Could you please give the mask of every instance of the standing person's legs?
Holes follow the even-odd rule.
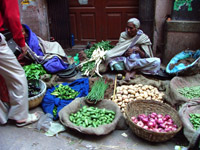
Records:
[[[15,121],[22,120],[26,120],[28,117],[28,89],[27,82],[24,70],[23,69],[17,60],[11,49],[8,46],[4,36],[0,33],[0,35],[2,39],[0,43],[0,72],[1,74],[4,78],[8,89],[10,101],[10,107],[8,113],[8,119],[17,120]],[[1,110],[1,106],[0,108]],[[1,117],[1,113],[0,115]]]
[[[8,104],[0,100],[0,124],[4,124],[7,123],[8,118],[9,106]]]

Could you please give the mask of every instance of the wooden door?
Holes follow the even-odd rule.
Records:
[[[126,24],[128,19],[132,17],[138,17],[138,15],[139,9],[138,11],[139,0],[88,0],[88,4],[81,4],[80,5],[79,0],[69,0],[69,5],[70,25],[71,33],[74,34],[75,40],[75,44],[78,45],[83,45],[87,44],[88,41],[99,42],[103,40],[105,41],[107,40],[112,41],[112,44],[114,44],[118,41],[120,33],[125,30]]]

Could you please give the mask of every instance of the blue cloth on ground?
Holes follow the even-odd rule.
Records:
[[[179,53],[172,58],[168,64],[166,68],[166,72],[170,74],[178,73],[179,71],[184,70],[188,68],[193,66],[199,59],[197,58],[200,58],[200,50],[195,51],[187,50],[188,51],[183,51]],[[189,65],[186,66],[182,63],[178,64],[180,65],[175,65],[173,69],[170,69],[170,65],[172,64],[176,64],[179,60],[187,58],[188,58],[191,57],[197,60],[194,61],[194,62]]]
[[[68,69],[66,68],[70,65],[64,62],[59,58],[56,56],[54,56],[54,57],[50,59],[44,64],[43,65],[43,66],[48,73],[56,73],[63,70]]]
[[[73,99],[66,100],[62,99],[50,94],[55,90],[55,87],[53,87],[49,89],[48,88],[42,102],[42,108],[45,113],[49,113],[53,115],[53,110],[56,105],[57,109],[57,113],[55,117],[52,119],[56,120],[60,117],[58,117],[58,112],[64,107],[73,101]],[[84,97],[88,95],[89,89],[89,79],[87,78],[81,78],[76,80],[71,83],[62,83],[63,85],[67,85],[76,91],[80,92],[79,93],[79,95],[75,98],[80,97]],[[57,84],[56,88],[58,86]]]

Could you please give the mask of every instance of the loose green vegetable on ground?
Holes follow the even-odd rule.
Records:
[[[100,109],[96,107],[91,107],[83,106],[79,111],[75,113],[71,113],[69,117],[69,120],[74,124],[78,126],[89,127],[97,127],[101,125],[112,123],[115,117],[115,113],[114,111],[105,109],[106,108]]]
[[[189,119],[192,124],[194,129],[197,130],[200,126],[200,114],[195,113],[197,114],[192,113],[188,116],[190,116],[190,119]]]
[[[195,86],[191,87],[186,87],[178,89],[178,92],[185,97],[190,99],[195,98],[199,98],[200,96],[200,86]]]
[[[79,92],[78,92],[74,90],[70,87],[67,85],[59,84],[59,86],[55,87],[55,90],[50,94],[53,95],[54,95],[61,99],[69,100],[67,99],[74,99],[77,95],[78,97]]]

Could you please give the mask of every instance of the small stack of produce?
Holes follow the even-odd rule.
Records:
[[[158,132],[168,132],[177,130],[177,125],[175,125],[173,120],[172,119],[170,115],[166,115],[164,117],[162,114],[158,114],[154,112],[152,112],[152,113],[148,115],[142,114],[141,114],[137,116],[133,116],[131,117],[131,121],[140,127],[141,127],[147,130]]]
[[[90,76],[88,75],[92,76],[96,74],[101,77],[102,77],[99,72],[99,67],[101,63],[105,58],[105,53],[108,49],[109,50],[115,46],[110,45],[110,41],[103,41],[101,42],[95,43],[91,48],[84,51],[87,56],[87,60],[83,62],[79,65],[81,68],[81,72],[83,72],[83,75]]]
[[[178,92],[185,97],[190,99],[195,98],[199,98],[200,96],[200,86],[195,86],[191,87],[186,87],[178,89]]]
[[[110,44],[110,41],[103,41],[101,42],[100,42],[93,44],[91,48],[89,49],[87,49],[84,51],[87,57],[87,58],[91,58],[92,55],[95,49],[97,49],[99,47],[104,49],[105,50],[109,50],[113,48],[114,46]]]
[[[106,81],[105,80],[101,78],[97,80],[96,80],[93,85],[91,89],[91,90],[86,97],[86,101],[87,100],[91,102],[95,102],[93,103],[95,104],[99,101],[104,99],[104,95],[107,88],[108,88],[108,84],[104,82]]]
[[[51,95],[55,95],[57,97],[61,99],[69,100],[70,99],[74,99],[77,95],[78,97],[79,92],[78,92],[74,90],[70,87],[67,85],[59,84],[59,86],[55,87],[55,89],[51,94]]]
[[[188,116],[190,116],[190,119],[189,119],[192,124],[194,129],[197,130],[200,126],[200,114],[194,113],[192,113]]]
[[[91,107],[83,106],[79,111],[75,113],[71,113],[69,119],[72,123],[78,126],[87,127],[95,127],[95,128],[101,125],[104,125],[112,123],[112,122],[115,118],[115,113],[114,111],[105,109],[106,108],[100,109],[96,107]]]
[[[118,104],[123,113],[124,112],[125,108],[127,104],[128,103],[135,100],[154,100],[156,101],[163,102],[163,99],[164,93],[157,91],[159,90],[155,87],[150,85],[136,84],[134,85],[127,85],[117,86],[116,90],[116,94],[114,98],[114,102]],[[112,96],[111,98],[113,98]]]

